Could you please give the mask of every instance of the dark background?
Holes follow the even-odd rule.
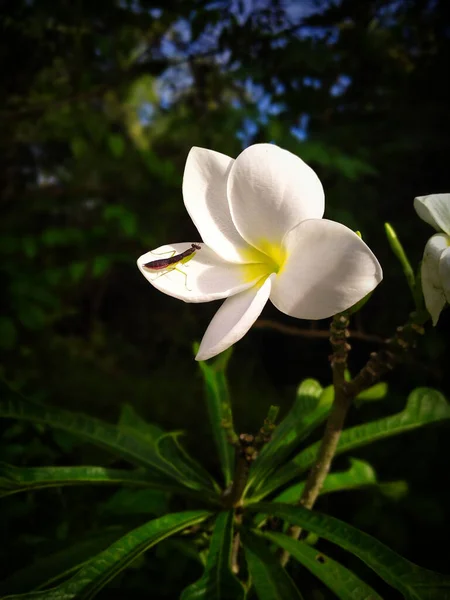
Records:
[[[199,240],[182,203],[181,184],[185,159],[192,145],[211,148],[234,157],[250,143],[271,141],[299,155],[318,172],[326,192],[326,216],[359,230],[384,267],[384,280],[351,326],[366,338],[354,340],[349,369],[355,373],[379,344],[369,336],[388,337],[414,307],[406,283],[384,235],[383,222],[393,223],[415,267],[432,232],[413,212],[413,196],[450,191],[450,94],[449,90],[450,8],[449,0],[345,1],[164,1],[5,0],[1,6],[0,167],[0,376],[30,397],[115,422],[125,401],[142,415],[165,428],[186,430],[188,447],[212,470],[217,469],[207,424],[200,373],[193,359],[192,343],[200,338],[219,304],[187,305],[157,292],[141,276],[134,263],[141,253],[165,243]],[[368,531],[410,559],[435,570],[448,571],[449,457],[448,426],[437,425],[377,444],[356,454],[372,463],[381,482],[406,481],[401,484],[325,497],[318,506]],[[327,339],[286,334],[259,325],[236,346],[229,371],[236,425],[241,432],[257,430],[270,404],[280,404],[285,413],[302,378],[315,377],[324,385],[330,382]],[[105,507],[113,491],[80,488],[19,495],[0,501],[1,567],[4,576],[82,537],[115,525],[120,516]],[[411,388],[425,384],[448,392],[450,379],[448,365],[450,311],[445,311],[436,330],[429,328],[411,363],[389,376],[390,392],[384,401],[352,412],[351,424],[400,410]],[[17,465],[90,464],[108,459],[73,439],[35,426],[4,421],[0,459]],[[200,567],[169,545],[163,545],[115,582],[139,599],[151,588],[155,598],[175,598]],[[294,321],[267,305],[262,318],[305,330],[327,329],[328,323]],[[308,578],[305,598],[325,598],[327,592]],[[119,514],[130,525],[142,523],[148,516]],[[165,511],[165,500],[158,497],[146,513]]]

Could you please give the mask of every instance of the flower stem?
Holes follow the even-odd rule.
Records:
[[[234,478],[232,484],[229,489],[226,490],[222,497],[223,503],[226,508],[232,508],[240,505],[243,492],[247,482],[250,466],[250,462],[248,457],[240,446],[237,449],[236,465]]]
[[[331,361],[333,375],[334,397],[334,402],[326,424],[325,431],[319,449],[316,461],[309,473],[303,492],[297,504],[311,510],[318,497],[331,466],[344,425],[347,413],[355,397],[364,390],[370,387],[384,375],[402,361],[410,350],[415,347],[416,338],[423,333],[423,324],[430,318],[426,311],[412,313],[408,322],[403,327],[398,327],[394,336],[387,341],[386,348],[372,354],[369,360],[354,379],[349,382],[345,382],[345,372],[350,345],[347,343],[349,319],[346,313],[334,317],[330,329],[330,340],[333,350]],[[298,539],[302,530],[299,526],[291,526],[288,530],[288,534],[294,539]],[[283,566],[287,565],[290,555],[287,551],[283,551],[280,560]]]
[[[345,372],[350,345],[347,343],[349,319],[347,314],[343,313],[333,318],[330,329],[330,340],[333,350],[331,361],[333,376],[333,383],[335,395],[333,404],[319,449],[316,461],[309,474],[302,494],[298,504],[308,509],[312,508],[321,490],[330,469],[344,424],[347,413],[351,405],[352,399],[345,391]],[[297,526],[291,526],[287,532],[293,539],[298,539],[302,530]],[[284,550],[281,556],[281,565],[286,565],[291,554]]]
[[[352,399],[378,381],[384,375],[395,368],[398,364],[404,360],[410,350],[415,348],[418,337],[424,333],[423,325],[429,320],[430,316],[427,311],[412,312],[407,323],[403,326],[397,327],[396,332],[393,337],[387,340],[386,347],[377,352],[372,353],[369,360],[353,380],[345,384],[346,392]]]
[[[393,252],[401,264],[404,274],[416,305],[416,308],[418,305],[418,299],[415,276],[409,260],[403,247],[393,227],[389,223],[385,223],[385,232],[390,246]]]
[[[316,462],[310,473],[299,503],[306,508],[312,508],[320,492],[331,465],[337,446],[348,410],[351,404],[351,399],[345,392],[345,371],[347,364],[347,358],[350,346],[347,342],[349,319],[347,315],[343,314],[333,318],[330,329],[330,339],[333,350],[331,361],[334,391],[335,396],[331,412],[327,421],[324,435]]]

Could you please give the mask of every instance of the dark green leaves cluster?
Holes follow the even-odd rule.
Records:
[[[7,467],[3,470],[2,478],[9,493],[38,486],[39,475],[42,477],[40,487],[90,482],[102,483],[123,481],[136,485],[151,485],[162,489],[187,491],[206,494],[205,498],[211,497],[217,491],[217,486],[206,471],[186,453],[179,441],[180,433],[162,433],[156,428],[145,432],[131,428],[127,423],[116,426],[82,415],[43,406],[24,399],[3,385],[0,406],[0,416],[39,423],[69,432],[96,444],[138,466],[134,472],[92,468],[87,467],[83,468],[16,469]]]
[[[154,518],[130,530],[116,527],[41,560],[40,570],[30,567],[12,575],[0,590],[9,598],[68,600],[92,598],[115,577],[155,545],[178,534],[172,546],[203,566],[203,574],[183,591],[181,600],[244,600],[252,588],[261,600],[288,600],[303,597],[301,588],[279,561],[280,552],[286,552],[342,600],[377,600],[382,597],[360,576],[320,549],[321,537],[359,558],[389,585],[409,600],[444,600],[450,598],[450,578],[419,567],[403,558],[369,535],[335,518],[296,506],[305,481],[294,482],[289,488],[283,486],[306,471],[314,459],[317,444],[298,451],[305,438],[326,419],[333,399],[332,388],[323,389],[317,381],[307,379],[299,386],[296,401],[252,465],[245,495],[238,507],[224,508],[227,496],[180,444],[178,433],[168,434],[140,418],[129,405],[125,405],[118,424],[112,425],[84,416],[30,402],[3,386],[0,404],[0,417],[31,422],[71,433],[127,461],[133,468],[112,468],[95,466],[15,467],[4,463],[0,469],[0,489],[3,496],[45,488],[97,484],[122,487],[103,506],[105,513],[119,518],[152,514]],[[404,410],[398,414],[345,430],[338,451],[354,450],[365,444],[430,423],[450,418],[450,408],[444,397],[435,390],[424,388],[413,391]],[[210,421],[226,487],[233,481],[234,453],[238,443],[234,430],[226,373],[228,355],[208,364],[201,364]],[[349,469],[330,473],[321,493],[379,485],[371,464],[351,457]],[[167,513],[167,501],[174,493],[205,508]],[[295,540],[284,533],[288,525],[295,525],[310,533],[306,540]],[[378,386],[361,397],[359,402],[370,402],[384,397],[386,389],[380,395]],[[275,491],[274,502],[257,501]],[[29,581],[33,591],[24,591],[24,581]],[[26,593],[10,594],[15,589]]]
[[[76,597],[85,600],[93,598],[108,582],[129,565],[144,552],[159,542],[172,535],[189,527],[196,525],[206,519],[210,514],[205,511],[193,511],[189,512],[174,513],[149,522],[142,526],[130,532],[88,562],[71,578],[56,588],[51,588],[41,592],[33,592],[16,596],[8,596],[4,598],[35,598],[41,600],[69,600]]]

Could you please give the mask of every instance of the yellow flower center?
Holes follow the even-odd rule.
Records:
[[[272,270],[271,272],[275,272],[278,274],[282,269],[284,265],[286,258],[286,252],[284,248],[279,244],[275,244],[267,240],[262,240],[258,245],[267,258],[266,262]]]
[[[279,244],[275,244],[267,240],[261,240],[258,244],[259,250],[252,248],[247,251],[245,257],[249,263],[244,265],[244,280],[251,281],[259,277],[269,276],[272,272],[279,274],[283,267],[286,259],[286,252]]]

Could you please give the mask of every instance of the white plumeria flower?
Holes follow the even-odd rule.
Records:
[[[421,269],[422,286],[426,307],[432,318],[433,325],[437,324],[440,314],[446,303],[450,303],[450,194],[434,194],[426,196],[416,197],[414,201],[415,210],[421,218],[439,232],[431,237],[425,247]]]
[[[206,360],[220,353],[242,338],[258,317],[269,298],[279,310],[293,317],[305,319],[319,319],[326,318],[349,308],[373,290],[382,279],[382,270],[374,254],[356,234],[344,225],[322,218],[324,210],[324,193],[322,185],[314,171],[295,155],[272,144],[257,144],[247,148],[235,159],[214,151],[193,146],[188,156],[183,179],[184,203],[204,242],[188,264],[179,264],[179,271],[170,268],[162,275],[144,269],[145,264],[159,258],[156,254],[182,252],[191,247],[191,242],[166,245],[145,254],[138,259],[138,266],[145,277],[160,291],[186,302],[203,302],[227,298],[208,325],[195,360]]]

